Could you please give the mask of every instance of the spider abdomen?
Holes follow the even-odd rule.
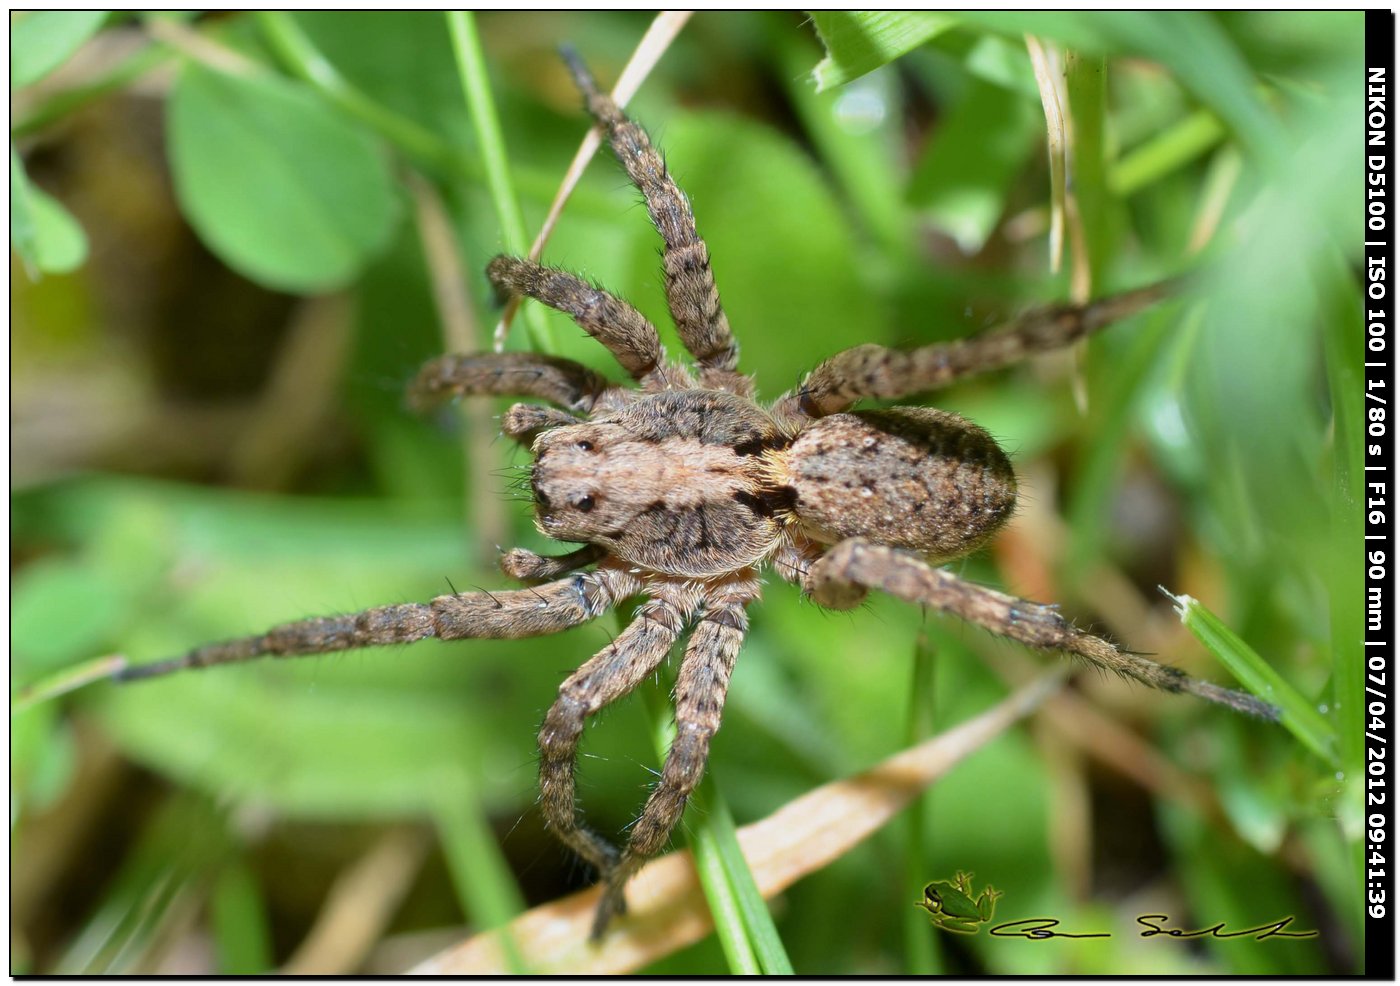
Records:
[[[795,512],[806,533],[820,542],[831,543],[858,536],[879,544],[911,549],[941,561],[973,552],[1006,522],[1016,503],[1016,479],[1006,454],[984,429],[951,412],[925,408],[901,407],[829,415],[803,430],[783,456],[783,481],[795,491]]]

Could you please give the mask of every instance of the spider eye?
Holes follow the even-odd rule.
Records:
[[[586,513],[592,510],[595,505],[595,499],[590,495],[585,495],[575,502],[575,507],[581,512]]]
[[[576,447],[579,451],[588,452],[593,450],[594,446],[592,442],[585,440],[577,442]]]

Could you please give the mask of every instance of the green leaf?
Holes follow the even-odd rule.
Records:
[[[15,147],[11,143],[10,152],[10,232],[12,245],[20,257],[32,277],[36,275],[38,268],[36,235],[32,198],[32,188],[25,173],[22,162]]]
[[[299,292],[327,291],[347,284],[388,244],[398,213],[392,176],[376,142],[302,87],[276,78],[225,75],[192,63],[183,70],[170,99],[168,124],[172,170],[181,207],[204,241],[233,268],[268,287]]]
[[[1329,763],[1337,763],[1336,734],[1330,724],[1252,648],[1234,633],[1214,614],[1191,596],[1167,593],[1184,625],[1218,658],[1244,687],[1258,697],[1278,707],[1281,712],[1281,724],[1306,746]]]
[[[126,586],[113,583],[92,584],[92,567],[75,560],[48,557],[28,566],[15,578],[11,598],[11,632],[13,669],[23,683],[40,675],[57,670],[98,652],[121,624],[122,615],[131,602],[131,595]]]
[[[81,227],[61,204],[29,181],[19,154],[12,143],[10,156],[11,162],[10,202],[11,216],[10,231],[12,245],[21,258],[32,280],[41,273],[66,273],[81,265],[87,254],[87,239]]]
[[[1022,94],[970,77],[964,97],[949,114],[915,168],[909,184],[908,200],[931,220],[954,237],[965,252],[974,253],[981,248],[1004,210],[1007,192],[1034,149],[1039,109]],[[996,127],[987,127],[990,120],[999,121]]]
[[[39,269],[47,273],[59,274],[69,272],[80,266],[87,257],[88,245],[85,233],[74,217],[56,200],[40,189],[30,187],[30,201],[36,241],[36,258]]]
[[[16,89],[35,82],[63,63],[85,41],[99,30],[107,17],[108,11],[36,10],[15,17],[11,24],[10,42],[11,60],[11,88]]]
[[[957,20],[945,14],[925,12],[855,11],[815,11],[811,16],[827,52],[812,73],[819,92],[848,82],[894,60],[954,26]]]

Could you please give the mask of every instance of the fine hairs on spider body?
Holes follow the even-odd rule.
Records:
[[[467,592],[279,626],[263,634],[204,646],[173,659],[123,670],[117,677],[129,680],[260,657],[305,655],[434,638],[519,638],[553,633],[580,625],[634,596],[643,597],[634,620],[616,639],[565,680],[539,731],[541,810],[554,834],[598,870],[604,889],[592,933],[598,938],[624,906],[623,885],[642,863],[663,848],[701,777],[765,565],[829,609],[853,608],[873,589],[957,617],[1033,648],[1063,651],[1148,686],[1196,696],[1270,719],[1277,710],[1246,694],[1199,681],[1070,625],[1055,609],[976,585],[935,566],[981,547],[1007,521],[1016,501],[1016,481],[1008,458],[985,430],[953,413],[920,407],[850,410],[862,398],[904,398],[1074,342],[1164,298],[1168,288],[1156,285],[1082,305],[1038,308],[981,337],[903,351],[865,344],[830,357],[770,407],[754,401],[752,380],[738,371],[738,353],[689,204],[646,134],[603,93],[575,54],[564,53],[589,110],[638,190],[661,237],[667,304],[693,365],[669,361],[652,324],[636,308],[571,274],[506,255],[491,260],[487,276],[502,294],[523,295],[566,313],[613,354],[638,386],[621,388],[569,359],[526,353],[451,354],[428,363],[411,386],[410,400],[420,408],[457,395],[521,395],[549,404],[514,404],[503,418],[503,433],[530,448],[537,527],[548,537],[585,546],[556,558],[514,548],[500,559],[504,574],[535,585],[517,590]],[[674,691],[676,738],[638,821],[621,849],[582,823],[574,765],[587,717],[629,694],[689,632]]]

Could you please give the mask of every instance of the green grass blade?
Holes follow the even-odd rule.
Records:
[[[926,634],[920,634],[916,642],[911,667],[908,714],[904,747],[911,748],[934,734],[937,706],[936,679],[936,654]],[[904,972],[911,975],[939,975],[946,973],[939,936],[930,933],[929,923],[923,912],[912,906],[902,913],[906,965]],[[906,884],[911,887],[924,885],[929,877],[925,839],[926,819],[933,792],[927,790],[911,802],[904,819],[904,859]]]
[[[465,913],[483,929],[499,929],[501,946],[507,965],[514,974],[529,974],[529,968],[506,924],[524,910],[524,904],[497,842],[486,821],[479,801],[472,789],[470,776],[463,772],[458,783],[445,784],[434,812],[434,819],[455,887]]]
[[[1163,593],[1171,599],[1183,623],[1227,668],[1248,691],[1281,710],[1281,724],[1309,749],[1333,765],[1338,765],[1337,737],[1334,729],[1301,694],[1294,689],[1259,655],[1199,601],[1188,595],[1174,595],[1163,589]]]
[[[732,973],[739,975],[758,975],[763,971],[745,929],[742,908],[732,892],[722,861],[715,852],[701,852],[702,835],[710,823],[707,815],[687,834],[694,853],[696,869],[714,921],[716,934]],[[644,698],[659,759],[664,760],[675,737],[675,728],[664,685],[654,683],[644,689]]]
[[[827,53],[811,73],[819,93],[848,82],[888,63],[956,25],[957,19],[943,13],[911,11],[813,11],[811,17]]]
[[[266,904],[256,879],[245,861],[232,857],[215,879],[210,906],[217,970],[222,975],[253,975],[266,974],[273,964]]]
[[[1068,99],[1067,113],[1072,124],[1069,129],[1071,185],[1069,193],[1073,206],[1069,227],[1071,255],[1077,258],[1071,282],[1077,288],[1087,288],[1085,297],[1095,297],[1103,291],[1106,271],[1113,256],[1111,198],[1108,190],[1106,136],[1108,62],[1103,56],[1086,56],[1076,52],[1067,52],[1065,56],[1065,86]]]
[[[709,771],[692,798],[694,826],[688,834],[701,884],[714,919],[717,935],[732,972],[741,975],[793,975],[793,967],[737,840],[737,830],[730,810],[713,779],[713,771]],[[643,690],[658,753],[663,760],[676,734],[665,687],[653,685]]]
[[[11,715],[16,714],[36,705],[94,682],[108,679],[113,673],[127,666],[126,659],[120,656],[110,655],[97,658],[61,670],[19,690],[11,699]]]
[[[504,139],[495,105],[474,15],[467,11],[448,11],[446,15],[461,82],[485,168],[488,185],[507,251],[520,256],[526,255],[530,245],[510,169]],[[535,306],[525,306],[524,313],[533,349],[543,352],[554,352],[551,333]]]
[[[1365,429],[1362,330],[1363,308],[1359,284],[1341,256],[1335,252],[1330,256],[1322,299],[1329,317],[1323,339],[1332,411],[1334,492],[1332,554],[1328,584],[1333,662],[1333,691],[1343,764],[1360,767],[1364,754],[1365,655],[1362,641],[1365,622],[1363,568],[1357,564],[1358,547],[1364,544],[1363,501],[1366,497],[1363,454],[1366,442]]]
[[[1226,136],[1225,127],[1212,112],[1202,109],[1187,116],[1122,156],[1110,171],[1108,182],[1112,194],[1122,197],[1130,196],[1185,166],[1221,142]]]
[[[794,969],[737,839],[737,829],[730,810],[710,772],[702,782],[694,798],[698,812],[706,816],[707,824],[698,832],[694,845],[697,858],[717,856],[726,877],[730,895],[739,906],[749,943],[766,975],[793,975]]]

